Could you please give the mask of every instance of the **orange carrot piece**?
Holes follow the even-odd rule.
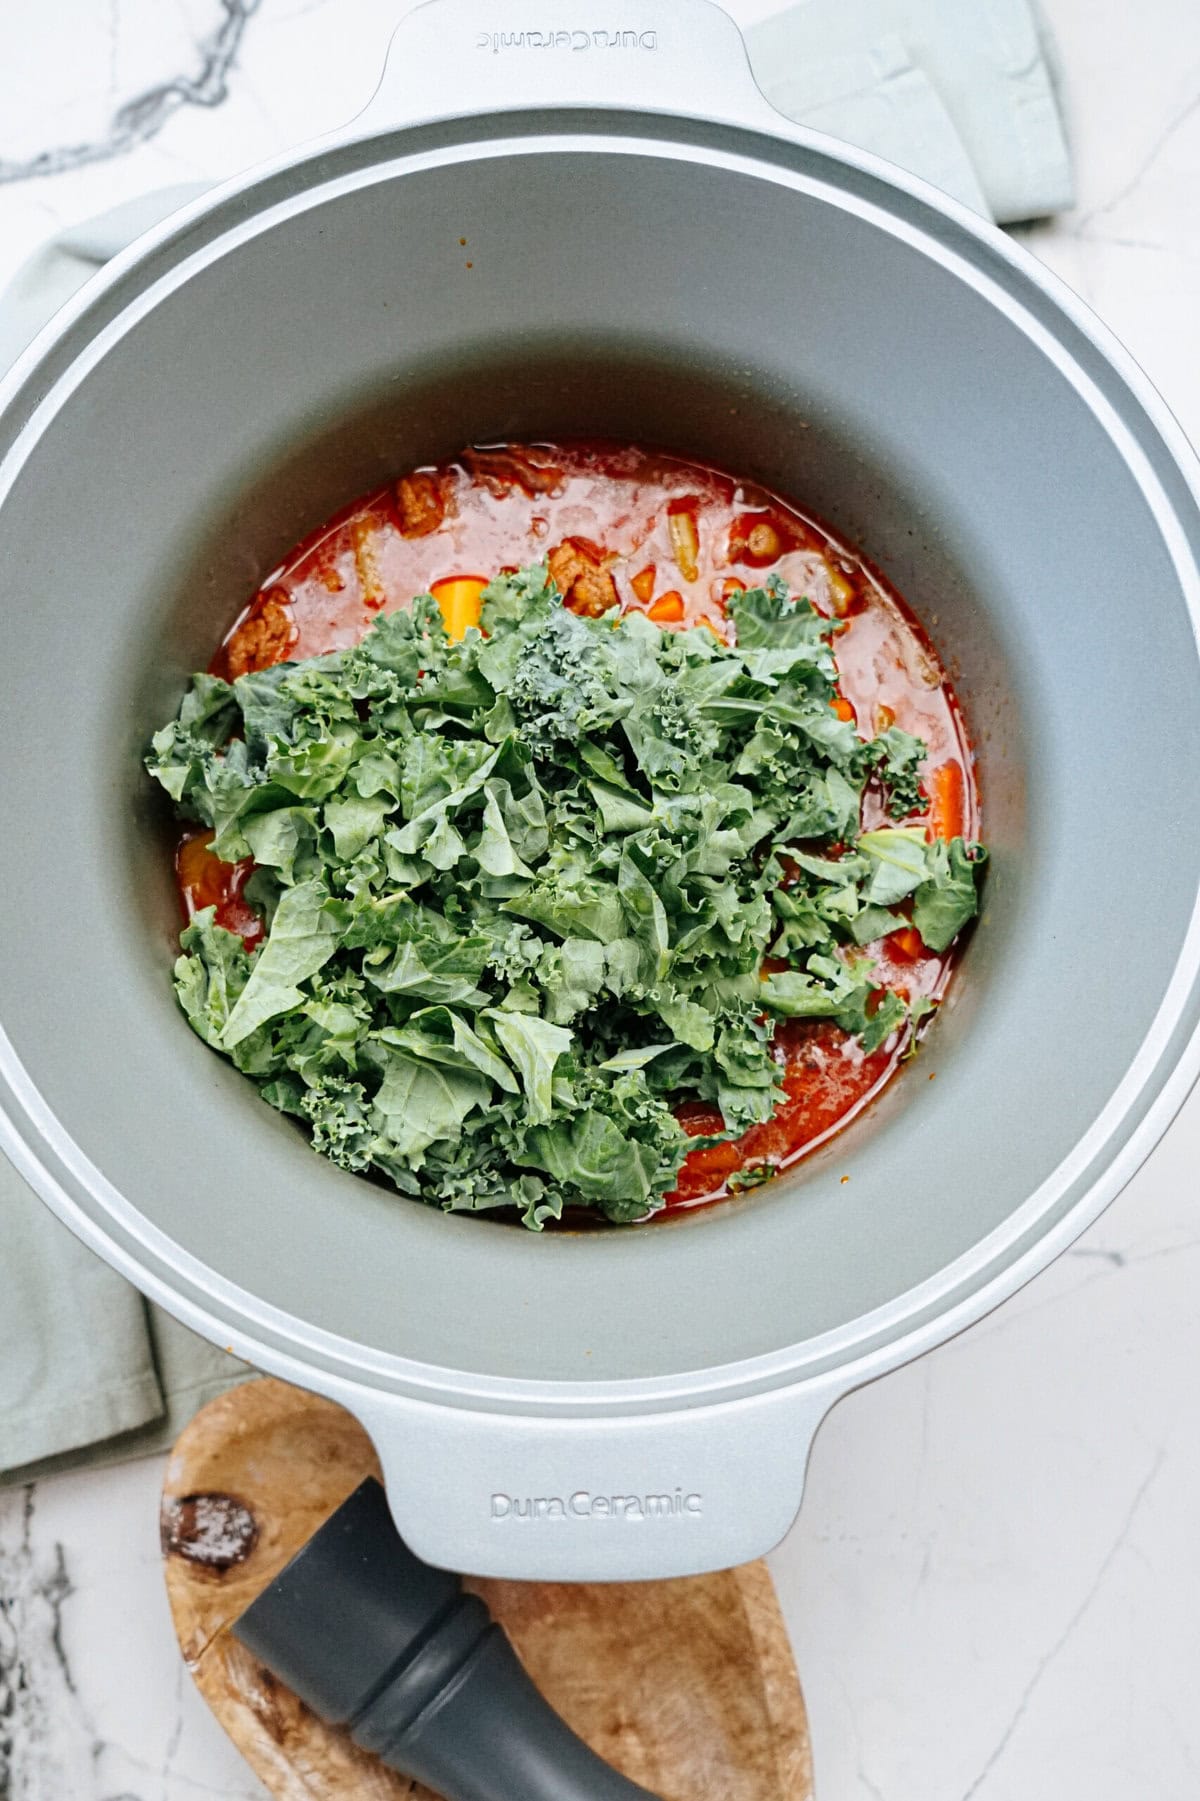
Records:
[[[844,722],[855,723],[856,716],[852,705],[843,696],[838,695],[829,703],[839,720]]]
[[[887,944],[893,956],[904,961],[917,961],[925,955],[925,946],[915,927],[910,925],[888,935]]]
[[[430,590],[439,607],[447,635],[454,641],[461,640],[470,627],[478,626],[481,612],[480,596],[487,583],[485,579],[474,577],[452,577],[434,583]]]
[[[678,622],[684,618],[684,604],[682,596],[677,590],[670,590],[658,598],[648,609],[648,618],[657,623]]]
[[[651,602],[653,596],[656,572],[655,564],[649,564],[631,579],[631,587],[638,600],[645,606]]]
[[[181,842],[176,855],[176,869],[179,884],[189,902],[190,910],[196,911],[219,904],[225,893],[231,866],[216,857],[209,847],[215,834],[210,828],[196,833]]]
[[[965,818],[965,781],[962,766],[956,759],[950,759],[931,771],[926,780],[926,788],[931,800],[927,836],[931,842],[938,839],[949,840],[963,835]]]

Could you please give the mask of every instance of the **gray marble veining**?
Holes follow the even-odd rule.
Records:
[[[265,1791],[217,1726],[194,1689],[176,1646],[165,1602],[154,1524],[160,1460],[91,1476],[0,1492],[0,1801],[264,1801]],[[71,1520],[65,1520],[58,1505],[65,1489],[75,1489]],[[107,1480],[121,1498],[115,1508],[99,1504]]]
[[[92,1794],[95,1734],[85,1716],[63,1638],[63,1606],[74,1591],[63,1544],[41,1542],[35,1533],[36,1489],[32,1485],[0,1499],[0,1801],[59,1801]]]
[[[214,29],[197,43],[199,70],[174,74],[119,104],[105,133],[95,140],[47,147],[24,159],[7,159],[0,155],[0,184],[58,174],[116,156],[156,136],[172,116],[184,106],[216,107],[228,94],[228,80],[251,16],[257,11],[260,0],[219,0],[220,18]],[[118,30],[115,11],[109,29]]]

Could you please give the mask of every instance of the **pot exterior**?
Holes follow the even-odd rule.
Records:
[[[1197,483],[1191,458],[1159,404],[1083,310],[986,226],[821,141],[654,113],[560,111],[451,120],[343,141],[222,190],[135,246],[33,349],[6,388],[0,422],[0,574],[11,635],[3,682],[3,833],[34,893],[0,943],[5,1143],[36,1188],[90,1243],[183,1318],[245,1357],[353,1406],[379,1438],[402,1528],[422,1555],[488,1572],[569,1576],[672,1573],[755,1555],[789,1523],[815,1421],[832,1397],[977,1318],[1078,1233],[1146,1155],[1195,1076],[1200,845]],[[862,1123],[787,1178],[718,1210],[645,1231],[538,1240],[492,1223],[433,1215],[331,1169],[185,1030],[169,991],[176,924],[162,819],[139,767],[145,739],[256,584],[293,539],[362,488],[470,439],[561,435],[637,437],[714,460],[807,501],[889,572],[946,652],[978,744],[991,867],[986,906],[958,984],[923,1054]]]

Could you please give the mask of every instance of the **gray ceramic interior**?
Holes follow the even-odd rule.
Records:
[[[585,143],[572,120],[517,121],[506,144],[485,123],[434,128],[325,154],[229,201],[110,286],[17,399],[1,450],[44,394],[48,411],[11,461],[0,516],[4,632],[3,837],[10,897],[0,948],[0,1020],[57,1125],[60,1157],[86,1160],[87,1209],[160,1280],[295,1346],[315,1329],[349,1340],[367,1357],[505,1377],[604,1379],[700,1370],[843,1332],[890,1306],[958,1265],[980,1282],[1072,1207],[1141,1115],[1195,1020],[1194,992],[1177,975],[1200,879],[1200,681],[1188,605],[1196,512],[1152,428],[1087,337],[1008,264],[927,210],[812,152],[704,126],[613,119]],[[442,1217],[333,1169],[185,1028],[169,987],[176,919],[161,816],[138,764],[143,743],[263,575],[298,536],[368,484],[475,439],[565,433],[634,436],[712,459],[810,504],[880,563],[927,622],[953,669],[978,745],[991,864],[984,915],[953,996],[921,1056],[865,1121],[792,1177],[736,1204],[652,1230],[541,1239],[486,1221]],[[991,1248],[1033,1195],[1024,1238]]]

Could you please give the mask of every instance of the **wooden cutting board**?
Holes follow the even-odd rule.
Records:
[[[654,1583],[572,1585],[476,1580],[466,1584],[485,1599],[549,1701],[601,1756],[665,1801],[813,1801],[810,1747],[803,1699],[771,1579],[762,1562],[713,1575]],[[324,1726],[232,1637],[228,1627],[363,1479],[381,1473],[371,1443],[357,1422],[337,1405],[265,1377],[229,1391],[202,1409],[178,1440],[167,1466],[161,1513],[166,1585],[179,1643],[192,1677],[219,1721],[269,1791],[283,1801],[436,1801],[427,1789],[385,1769],[353,1745],[345,1732]]]

